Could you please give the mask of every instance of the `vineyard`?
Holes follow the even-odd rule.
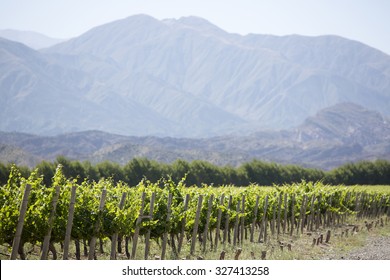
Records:
[[[109,179],[102,179],[97,182],[84,181],[81,185],[75,180],[66,179],[59,165],[53,178],[51,187],[46,187],[37,172],[32,172],[29,178],[23,178],[16,167],[12,168],[7,184],[3,185],[0,190],[0,242],[2,257],[26,259],[30,248],[39,248],[39,258],[47,259],[51,253],[53,259],[97,259],[108,245],[110,249],[109,259],[127,258],[132,259],[166,259],[201,258],[209,252],[217,252],[220,259],[224,259],[224,252],[229,248],[235,249],[235,259],[239,257],[244,244],[258,244],[263,258],[265,258],[269,243],[274,240],[290,249],[291,244],[284,244],[280,240],[287,236],[313,235],[313,244],[320,242],[329,242],[331,228],[347,224],[348,219],[374,221],[366,224],[367,229],[375,225],[387,223],[390,212],[390,193],[385,191],[370,191],[366,189],[325,185],[321,183],[304,182],[282,186],[264,187],[253,185],[246,187],[223,186],[217,187],[206,185],[199,187],[189,187],[184,184],[184,180],[175,182],[169,178],[162,179],[155,183],[143,180],[133,187],[121,182],[115,183]],[[359,230],[359,226],[351,225],[343,234],[351,233]]]

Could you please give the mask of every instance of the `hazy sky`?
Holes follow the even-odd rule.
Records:
[[[147,14],[159,19],[170,18],[193,15],[203,17],[226,31],[239,33],[244,35],[250,33],[284,35],[290,34],[313,35],[335,34],[351,39],[357,40],[390,54],[390,0],[240,0],[236,1],[228,0],[115,0],[0,0],[0,29],[15,29],[36,31],[52,37],[61,38],[68,38],[77,36],[95,26],[136,14]]]

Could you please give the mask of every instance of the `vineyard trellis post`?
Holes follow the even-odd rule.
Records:
[[[303,205],[301,215],[302,215],[301,220],[301,234],[303,234],[307,218],[306,215],[307,206],[308,200],[308,196],[305,194],[303,198],[303,203],[302,203]]]
[[[12,260],[16,260],[20,244],[23,229],[24,221],[27,209],[29,195],[31,190],[31,185],[27,183],[24,193],[22,201],[20,208],[20,213],[19,215],[18,222],[14,239],[13,238],[12,250],[10,259]]]
[[[239,232],[238,230],[239,222],[239,215],[240,211],[241,201],[238,201],[237,203],[236,210],[236,214],[234,226],[233,241],[233,246],[236,246]]]
[[[287,233],[286,232],[287,221],[288,211],[288,195],[289,194],[285,193],[284,198],[284,215],[283,230],[283,234]]]
[[[232,201],[232,195],[230,195],[229,198],[226,214],[225,221],[224,229],[223,240],[223,244],[226,244],[226,240],[228,239],[229,223],[230,219],[230,215],[229,213]]]
[[[93,235],[90,241],[89,245],[90,249],[89,252],[88,259],[91,260],[95,259],[95,248],[96,244],[97,236],[99,232],[100,226],[100,217],[104,208],[107,191],[108,190],[104,189],[102,191],[99,208],[98,211],[99,209],[97,220],[94,227]]]
[[[142,222],[144,206],[146,193],[144,191],[142,194],[141,203],[141,207],[139,213],[139,215],[136,221],[135,232],[134,230],[133,241],[132,246],[131,259],[135,259],[136,255],[137,246],[139,233],[140,229],[141,222]]]
[[[268,195],[266,195],[264,203],[264,208],[263,212],[262,221],[260,227],[260,231],[259,235],[258,242],[260,242],[263,240],[264,244],[266,241],[266,235],[268,219],[267,218],[268,198]]]
[[[150,245],[151,228],[149,226],[149,228],[146,234],[145,239],[145,248],[144,259],[147,260],[149,255]],[[153,217],[154,205],[156,194],[157,193],[153,192],[152,195],[150,203],[149,212],[149,221],[152,221]]]
[[[295,194],[293,194],[291,200],[291,215],[290,232],[290,236],[294,235],[293,234],[295,221]]]
[[[241,212],[240,231],[240,244],[244,243],[243,242],[244,237],[245,223],[245,195],[243,195],[242,198]]]
[[[316,210],[316,230],[318,230],[320,226],[321,218],[321,207],[322,197],[321,192],[318,196],[318,204]],[[348,194],[350,194],[349,191]],[[348,200],[350,199],[348,198],[347,198]]]
[[[63,258],[63,260],[68,260],[69,251],[69,247],[71,238],[72,227],[73,225],[74,211],[75,207],[76,191],[77,187],[73,184],[71,191],[71,195],[68,213],[67,225],[64,243]]]
[[[200,214],[202,206],[203,200],[203,195],[199,195],[197,209],[195,218],[193,231],[192,236],[191,245],[190,254],[193,255],[195,251],[196,238],[198,233],[198,228],[199,224]]]
[[[213,194],[212,194],[209,199],[208,203],[208,207],[206,219],[205,230],[204,228],[202,247],[204,252],[206,251],[207,237],[210,220],[210,217],[213,204],[214,196]]]
[[[116,259],[117,251],[116,252],[117,248],[118,236],[118,231],[117,231],[112,235],[111,242],[111,249],[110,258],[111,260],[115,260]],[[122,210],[124,206],[127,194],[125,191],[122,195],[119,205],[119,210]]]
[[[41,260],[46,260],[47,258],[50,242],[51,237],[51,233],[55,217],[56,209],[57,204],[60,193],[60,186],[56,186],[54,195],[53,197],[51,211],[48,222],[48,229],[46,234],[44,237],[43,246],[42,244]]]
[[[277,235],[279,236],[281,232],[280,227],[281,219],[281,215],[282,199],[282,193],[279,193],[278,200],[278,205],[277,222]]]
[[[220,237],[220,228],[222,216],[222,211],[221,207],[223,206],[225,196],[222,194],[220,198],[219,208],[218,211],[217,222],[215,236],[215,244],[214,249],[216,252],[218,245],[218,244]]]
[[[163,260],[165,259],[167,240],[169,228],[169,225],[171,213],[171,207],[173,194],[169,192],[168,196],[167,209],[167,213],[165,230],[163,234],[163,240],[162,247],[161,260]]]
[[[314,212],[315,195],[313,194],[311,198],[310,211],[309,219],[307,225],[307,230],[309,231],[313,231]]]
[[[178,253],[182,252],[181,251],[182,246],[185,234],[186,221],[186,217],[184,216],[181,221],[181,230],[179,238],[178,247]],[[186,196],[184,204],[183,213],[187,213],[185,212],[187,211],[190,199],[190,194],[186,194]]]
[[[254,210],[254,217],[252,221],[251,229],[250,242],[254,242],[254,234],[257,218],[259,202],[259,197],[257,194],[256,198],[256,202]]]

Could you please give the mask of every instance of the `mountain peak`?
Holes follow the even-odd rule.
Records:
[[[17,46],[7,47],[8,43],[0,41],[0,105],[0,129],[52,133],[96,129],[129,135],[151,135],[193,137],[207,137],[237,133],[249,133],[259,129],[286,129],[298,126],[305,119],[322,109],[344,101],[355,103],[389,116],[390,93],[390,57],[368,47],[363,47],[346,39],[329,37],[274,37],[259,35],[255,37],[236,35],[223,31],[206,20],[193,16],[161,21],[147,15],[140,14],[96,27],[78,37],[39,52]],[[50,117],[45,112],[50,108]]]
[[[179,23],[192,26],[212,26],[216,28],[217,28],[216,26],[207,20],[203,18],[195,16],[189,16],[185,17],[180,17],[178,20]]]
[[[171,18],[162,20],[162,22],[170,26],[178,26],[182,27],[189,28],[203,32],[208,32],[213,33],[220,32],[227,33],[221,29],[207,20],[203,18],[195,16],[187,16],[185,17],[181,17],[178,19]]]

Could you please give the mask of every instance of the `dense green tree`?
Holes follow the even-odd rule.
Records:
[[[125,181],[126,179],[122,168],[118,163],[114,163],[109,161],[106,161],[99,163],[96,165],[99,175],[100,178],[107,178],[105,179],[111,178],[116,182],[121,181]]]
[[[0,186],[2,186],[7,183],[7,182],[9,175],[9,171],[6,166],[5,164],[1,163],[0,164]]]
[[[53,176],[54,176],[56,169],[56,165],[53,163],[46,161],[41,161],[36,167],[37,170],[39,175],[43,176],[43,181],[44,185],[49,186],[51,186]]]
[[[301,182],[302,180],[315,182],[320,181],[332,185],[342,184],[351,185],[358,184],[375,185],[379,184],[390,185],[390,162],[385,160],[369,161],[363,161],[355,163],[349,163],[327,172],[321,170],[292,165],[284,165],[254,160],[244,163],[240,167],[224,166],[217,166],[205,161],[197,160],[190,162],[182,160],[176,160],[171,164],[161,163],[143,158],[134,158],[124,166],[107,161],[93,165],[88,161],[80,162],[71,160],[59,155],[54,162],[42,161],[36,167],[39,175],[43,177],[43,183],[47,186],[51,185],[53,176],[58,165],[62,165],[62,172],[67,179],[76,179],[80,183],[85,180],[98,181],[102,178],[111,178],[114,182],[123,181],[133,187],[145,178],[154,183],[163,178],[171,177],[174,182],[179,182],[185,177],[185,184],[189,186],[206,184],[211,185],[229,185],[244,186],[254,183],[261,185],[285,184]],[[3,186],[7,181],[12,165],[0,163],[0,182]],[[17,168],[22,177],[27,178],[32,170],[23,166]]]
[[[99,171],[95,165],[92,165],[90,161],[85,161],[82,163],[82,167],[84,170],[85,178],[83,179],[86,179],[90,181],[99,181],[100,177]]]

